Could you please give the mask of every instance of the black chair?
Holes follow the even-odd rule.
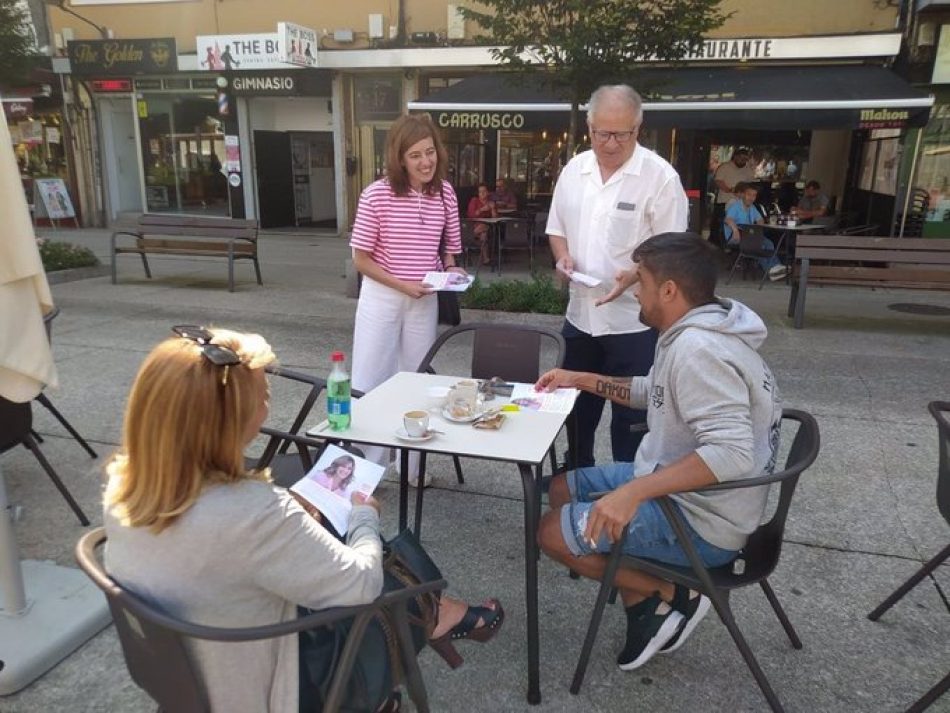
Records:
[[[46,395],[41,391],[34,399],[45,407],[63,426],[70,434],[89,454],[94,459],[98,456],[88,443],[75,429],[61,413],[52,403]],[[51,344],[51,328],[53,319],[60,313],[60,307],[55,307],[43,317],[48,339]],[[37,442],[42,443],[43,439],[35,431],[31,431],[33,436]]]
[[[499,274],[505,253],[515,250],[527,251],[529,256],[529,268],[532,272],[534,268],[534,252],[533,225],[524,217],[505,223],[499,247],[499,253],[497,261]]]
[[[335,671],[323,710],[328,713],[337,712],[366,627],[377,612],[387,610],[395,624],[400,659],[410,696],[419,711],[428,711],[427,694],[417,662],[409,627],[407,604],[411,598],[427,592],[442,590],[447,586],[444,579],[384,594],[368,605],[328,609],[289,621],[254,627],[238,628],[212,627],[186,622],[171,616],[118,583],[105,571],[95,551],[106,539],[104,528],[98,528],[83,536],[77,545],[75,553],[78,564],[106,596],[130,676],[160,706],[159,710],[177,713],[211,713],[197,672],[190,661],[184,641],[191,638],[228,642],[252,641],[292,635],[350,618],[354,620]]]
[[[461,261],[462,266],[468,269],[472,266],[473,262],[470,256],[474,253],[474,274],[477,275],[481,265],[481,244],[475,239],[474,230],[474,223],[467,220],[462,220],[460,224],[462,248]]]
[[[746,272],[749,265],[757,266],[759,259],[776,257],[782,246],[783,238],[773,241],[773,248],[769,249],[765,244],[766,235],[763,227],[759,225],[747,225],[739,228],[740,238],[737,256],[730,271],[726,284],[730,284],[736,270],[741,263],[743,267],[743,279],[745,279]],[[759,284],[761,290],[769,274],[765,270]]]
[[[797,421],[799,426],[789,451],[784,471],[770,475],[736,481],[730,481],[701,488],[694,492],[715,492],[782,483],[777,506],[771,519],[753,532],[739,556],[746,563],[740,574],[732,564],[712,569],[706,569],[688,535],[683,517],[668,497],[659,497],[659,503],[691,563],[691,567],[679,567],[652,560],[622,555],[622,543],[626,538],[628,528],[624,528],[622,536],[611,552],[570,689],[573,694],[579,693],[604,610],[618,567],[622,565],[699,591],[708,596],[773,710],[778,712],[784,710],[737,625],[730,605],[729,596],[733,589],[759,584],[795,649],[802,649],[802,644],[767,580],[778,564],[789,506],[800,476],[816,459],[820,446],[819,428],[814,417],[804,411],[784,409],[783,420]]]
[[[417,372],[436,373],[433,363],[446,343],[462,334],[473,332],[470,377],[477,379],[489,379],[499,377],[509,382],[533,383],[539,378],[541,371],[541,353],[542,337],[553,342],[556,352],[551,368],[562,366],[566,347],[563,336],[557,331],[534,325],[480,322],[463,323],[440,334],[420,363]],[[417,488],[415,530],[418,535],[421,526],[422,498],[423,488]],[[453,455],[453,461],[459,485],[465,483],[459,457]],[[553,445],[550,454],[552,469],[556,468],[556,456]],[[421,453],[420,468],[425,468],[425,453]]]
[[[270,466],[272,480],[277,484],[288,488],[295,483],[311,469],[317,457],[315,451],[322,451],[326,444],[324,439],[301,435],[300,431],[307,423],[312,411],[320,396],[326,387],[326,380],[309,374],[276,366],[270,366],[265,369],[273,377],[287,380],[303,386],[304,398],[291,424],[285,430],[264,426],[259,432],[268,438],[264,449],[259,458],[245,458],[245,467],[259,469]],[[354,389],[351,393],[353,398],[359,398],[363,393]],[[296,453],[290,453],[291,445],[295,447]]]
[[[32,453],[76,515],[83,526],[89,525],[89,520],[83,511],[45,457],[32,434],[32,402],[18,403],[0,397],[0,454],[22,444]]]
[[[935,401],[928,404],[928,408],[937,423],[939,444],[939,458],[937,488],[937,502],[939,511],[946,522],[950,525],[950,402]],[[874,622],[920,582],[927,577],[950,556],[950,543],[944,549],[929,561],[867,616]],[[927,708],[950,689],[950,672],[944,678],[908,709],[907,713],[919,713]]]

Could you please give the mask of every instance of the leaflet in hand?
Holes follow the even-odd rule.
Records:
[[[383,466],[352,454],[335,445],[328,445],[315,465],[304,477],[291,487],[291,491],[309,501],[333,526],[341,536],[347,533],[349,516],[352,509],[351,496],[354,492],[370,495],[374,491],[381,479],[385,470]]]
[[[602,280],[575,270],[569,273],[561,268],[558,268],[561,272],[569,277],[571,281],[581,284],[587,287],[595,287],[601,284]]]
[[[536,391],[533,384],[516,383],[512,391],[510,402],[517,404],[524,410],[559,413],[565,414],[570,412],[579,393],[578,389],[570,388],[559,388],[552,392]]]
[[[468,289],[474,279],[471,275],[467,275],[454,272],[427,272],[422,281],[437,291],[442,291],[463,292]]]

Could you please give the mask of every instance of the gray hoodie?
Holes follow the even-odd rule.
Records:
[[[762,320],[746,306],[733,300],[719,298],[717,302],[694,308],[659,336],[653,368],[647,376],[632,379],[631,406],[647,410],[648,429],[635,458],[635,472],[644,475],[696,451],[720,482],[752,477],[772,472],[777,458],[782,410],[775,379],[757,350],[768,333]],[[696,493],[672,495],[695,530],[708,542],[727,550],[739,550],[763,518],[769,487],[763,487],[703,494]]]

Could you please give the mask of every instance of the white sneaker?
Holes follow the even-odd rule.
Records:
[[[788,273],[788,268],[784,265],[778,264],[769,269],[768,275],[770,280],[774,281],[778,281],[784,279]]]

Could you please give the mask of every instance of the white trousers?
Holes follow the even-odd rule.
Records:
[[[352,387],[366,393],[400,371],[415,371],[436,338],[438,305],[435,294],[416,299],[364,276],[356,313],[352,362]],[[389,461],[389,449],[376,446],[367,446],[362,448],[369,459],[384,465]],[[418,453],[412,453],[410,461],[410,474],[418,474]],[[402,423],[393,423],[393,430],[397,429]]]

